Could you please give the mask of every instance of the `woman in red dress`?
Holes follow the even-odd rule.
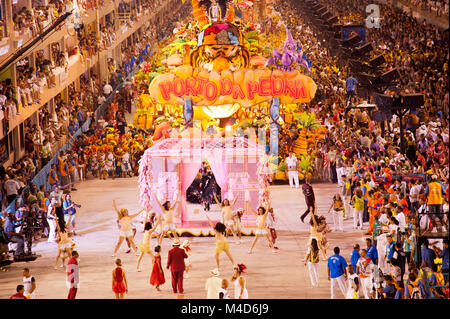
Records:
[[[164,273],[162,268],[161,265],[161,258],[160,254],[161,248],[159,245],[154,248],[155,253],[154,258],[154,262],[150,280],[150,284],[157,287],[156,288],[159,292],[160,290],[159,286],[165,283]]]
[[[124,299],[124,293],[128,293],[128,286],[125,272],[121,266],[122,266],[121,260],[117,258],[115,264],[116,262],[117,267],[113,270],[112,275],[112,289],[115,293],[116,299]]]

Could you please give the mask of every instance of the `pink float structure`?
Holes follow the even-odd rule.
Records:
[[[186,191],[192,183],[202,166],[203,160],[208,162],[218,184],[221,188],[222,198],[227,198],[231,201],[238,197],[234,209],[242,208],[246,209],[242,221],[244,235],[251,235],[256,227],[256,217],[247,211],[245,203],[246,199],[255,210],[261,204],[267,205],[269,200],[268,181],[270,174],[268,170],[268,160],[263,146],[244,138],[236,137],[209,137],[205,138],[169,138],[163,140],[146,150],[140,161],[139,172],[140,198],[142,207],[149,212],[163,213],[157,203],[156,198],[162,203],[167,200],[173,203],[178,196],[179,200],[174,213],[174,220],[179,236],[186,232],[196,236],[213,234],[205,214],[210,217],[213,222],[221,221],[221,213],[217,206],[208,213],[186,201]]]

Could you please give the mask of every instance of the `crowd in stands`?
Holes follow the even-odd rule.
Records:
[[[47,6],[36,6],[30,9],[23,7],[13,14],[14,30],[19,32],[19,34],[24,34],[28,33],[32,36],[35,37],[42,33],[42,32],[62,14],[66,11],[66,3],[69,1],[59,0],[50,0]]]
[[[100,7],[104,5],[104,0],[78,0],[77,2],[79,6],[81,6],[82,9],[87,10],[94,8]]]
[[[79,43],[78,42],[78,47],[82,62],[87,58],[89,58],[98,53],[99,48],[99,44],[97,40],[96,34],[94,30],[88,27],[84,27],[84,25],[81,25],[80,28],[77,28],[77,35]]]
[[[439,17],[449,17],[449,1],[447,0],[408,0],[407,2],[411,5],[420,9],[428,11],[434,14]]]
[[[449,127],[448,118],[448,40],[437,28],[421,22],[388,5],[381,5],[381,14],[384,18],[380,29],[368,29],[367,41],[373,41],[375,49],[371,57],[381,54],[385,55],[387,70],[399,68],[401,75],[397,91],[401,93],[422,93],[425,97],[425,107],[410,112],[404,121],[405,128],[406,153],[401,153],[400,146],[399,118],[394,115],[384,128],[372,118],[370,112],[358,109],[346,110],[347,96],[346,80],[353,75],[347,66],[339,67],[338,60],[320,42],[312,27],[304,22],[301,10],[291,3],[283,8],[277,7],[286,17],[295,17],[295,22],[288,22],[290,30],[296,30],[294,37],[303,47],[303,51],[313,62],[314,78],[318,86],[316,97],[312,104],[313,110],[328,130],[324,141],[317,143],[315,168],[321,180],[337,183],[342,187],[331,202],[341,201],[344,212],[341,219],[354,217],[354,228],[363,229],[375,248],[378,252],[378,257],[372,259],[373,267],[378,274],[376,285],[369,287],[370,298],[375,296],[389,298],[400,297],[411,298],[412,285],[421,285],[420,298],[431,298],[448,297],[448,245],[437,239],[427,243],[418,241],[419,236],[426,234],[448,234]],[[339,16],[350,15],[356,20],[364,16],[364,10],[369,1],[341,1],[326,2]],[[434,256],[425,262],[426,249],[433,250]],[[351,101],[354,105],[363,103],[363,98],[357,97]],[[406,257],[400,261],[392,255]],[[386,93],[394,95],[395,87]],[[338,218],[336,228],[342,223]],[[395,276],[398,271],[397,266],[403,271]],[[447,285],[442,281],[435,278],[444,278]],[[392,288],[394,293],[386,293]]]
[[[114,24],[110,22],[109,22],[104,25],[100,25],[100,35],[101,33],[100,42],[100,49],[103,50],[109,47],[116,39],[116,34],[114,28]]]

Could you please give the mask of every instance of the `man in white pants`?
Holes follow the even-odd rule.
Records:
[[[57,218],[55,210],[55,205],[57,204],[57,200],[55,197],[51,197],[50,205],[48,206],[47,217],[47,221],[49,225],[49,231],[48,242],[56,243],[57,225]]]
[[[357,266],[356,273],[359,274],[361,289],[364,295],[365,299],[370,299],[371,292],[372,288],[372,267],[373,269],[371,258],[367,257],[367,253],[366,249],[362,249],[360,253],[360,257],[357,263]]]
[[[343,189],[343,193],[344,205],[345,215],[344,219],[346,219],[350,217],[351,215],[351,204],[350,206],[351,198],[351,185],[349,179],[346,175],[342,175]]]
[[[333,225],[333,231],[344,231],[343,228],[343,202],[342,197],[339,192],[333,197],[333,201],[329,209],[328,214],[331,210],[332,213]]]
[[[338,154],[338,157],[336,167],[337,178],[338,182],[338,186],[342,188],[343,184],[342,176],[346,174],[346,169],[344,160],[345,158],[345,156],[339,156]]]
[[[340,251],[339,247],[335,247],[334,250],[335,255],[329,257],[328,262],[328,278],[331,282],[331,299],[336,299],[335,291],[338,286],[342,293],[345,299],[347,292],[346,282],[347,280],[347,271],[346,269],[347,265],[346,261],[343,257],[339,255]]]
[[[295,155],[293,155],[293,152],[289,152],[289,156],[286,159],[286,164],[288,171],[289,183],[291,188],[292,188],[294,183],[293,180],[295,181],[295,187],[299,189],[299,184],[297,166],[297,159]]]

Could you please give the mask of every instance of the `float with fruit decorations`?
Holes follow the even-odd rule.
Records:
[[[205,232],[210,232],[205,213],[190,212],[186,205],[184,192],[200,168],[184,161],[194,155],[200,156],[199,164],[206,156],[225,198],[233,197],[233,186],[241,189],[238,205],[244,205],[244,200],[249,200],[253,207],[269,201],[268,182],[278,165],[276,156],[265,156],[269,140],[271,154],[279,154],[278,138],[280,126],[285,124],[279,111],[289,109],[285,106],[311,102],[314,97],[317,87],[313,80],[302,72],[310,67],[310,63],[287,29],[283,51],[268,50],[267,43],[278,41],[278,36],[271,36],[269,40],[259,32],[260,24],[235,21],[236,11],[255,7],[252,1],[226,1],[192,0],[193,11],[196,21],[179,28],[174,32],[177,39],[162,50],[162,55],[155,57],[138,76],[144,84],[148,84],[148,93],[140,96],[138,104],[142,109],[136,113],[135,124],[139,127],[147,128],[151,126],[156,130],[153,139],[154,145],[145,152],[140,162],[139,177],[142,204],[146,210],[161,213],[155,202],[155,195],[162,202],[176,198],[175,194],[180,194],[181,201],[177,208],[176,226],[181,229],[201,228]],[[314,135],[317,128],[306,123],[300,124],[302,117],[298,118],[291,112],[291,122],[302,128],[296,151],[301,156]],[[240,163],[225,163],[225,140],[232,150],[251,149],[250,153],[244,153]],[[253,126],[268,133],[267,138],[250,132]],[[249,220],[246,227],[255,227],[254,220]],[[221,220],[217,210],[217,216],[210,216],[213,221]],[[192,38],[192,30],[198,30],[197,38]],[[211,162],[221,161],[220,168]],[[246,185],[256,185],[251,191]],[[182,141],[187,137],[192,138],[190,142]],[[305,165],[305,174],[310,173]],[[249,165],[249,161],[255,161],[254,165]],[[201,154],[193,154],[195,149]],[[210,152],[199,151],[205,148]],[[187,158],[185,152],[191,152]],[[158,162],[158,169],[153,164]]]

